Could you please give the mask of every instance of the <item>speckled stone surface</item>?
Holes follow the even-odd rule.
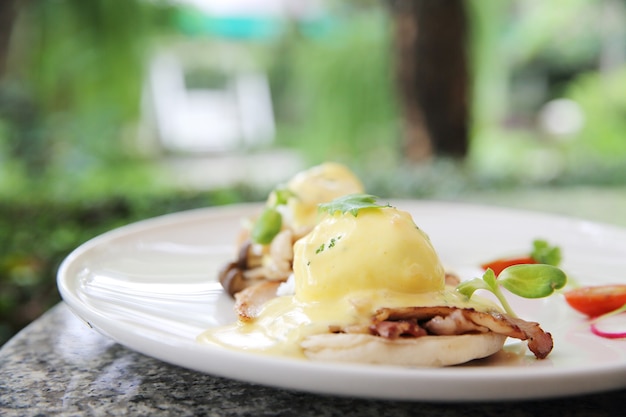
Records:
[[[173,366],[126,349],[89,328],[73,315],[62,302],[29,326],[0,349],[0,416],[131,416],[383,416],[501,416],[513,417],[536,416],[588,416],[609,417],[623,415],[626,390],[600,394],[542,401],[487,403],[434,403],[367,400],[317,395],[290,391],[250,384],[204,374]]]

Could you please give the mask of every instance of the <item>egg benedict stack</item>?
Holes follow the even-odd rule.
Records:
[[[292,274],[293,246],[294,242],[309,232],[318,220],[318,205],[344,195],[363,192],[363,186],[355,174],[342,164],[328,162],[298,173],[284,185],[279,186],[270,193],[266,202],[264,211],[255,218],[248,221],[244,226],[237,242],[238,254],[235,260],[226,264],[219,273],[219,279],[225,289],[233,296],[248,287],[259,284],[271,283],[265,288],[274,287],[285,280]]]
[[[309,358],[313,360],[373,363],[418,366],[443,366],[457,364],[488,356],[500,350],[508,336],[530,341],[529,346],[537,357],[545,357],[552,348],[552,338],[536,324],[505,316],[495,304],[475,298],[469,299],[446,284],[444,268],[428,236],[416,226],[410,214],[392,207],[378,205],[371,195],[349,195],[321,206],[328,211],[311,232],[297,241],[294,246],[292,292],[285,295],[255,298],[255,290],[249,291],[245,301],[238,299],[236,306],[240,319],[235,325],[209,331],[200,339],[239,349]]]

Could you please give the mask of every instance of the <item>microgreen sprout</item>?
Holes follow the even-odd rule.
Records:
[[[378,208],[391,207],[389,204],[385,205],[376,204],[378,197],[367,194],[350,194],[335,199],[329,202],[320,204],[317,208],[321,211],[325,211],[332,215],[338,212],[342,214],[349,213],[356,217],[360,210],[368,208]]]
[[[559,247],[550,245],[547,241],[539,239],[533,241],[533,249],[531,253],[531,256],[537,263],[558,266],[562,260],[561,251]]]
[[[525,298],[541,298],[549,296],[556,290],[563,288],[567,282],[567,276],[562,270],[552,265],[542,264],[526,264],[522,265],[514,265],[505,269],[496,277],[495,273],[491,269],[487,269],[481,278],[477,278],[461,283],[455,289],[467,297],[471,297],[475,291],[480,289],[489,291],[494,294],[506,312],[509,316],[517,317],[500,288],[501,286],[516,295]]]

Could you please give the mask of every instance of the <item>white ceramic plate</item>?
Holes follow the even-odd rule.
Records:
[[[216,280],[216,270],[235,255],[233,243],[240,227],[241,219],[258,209],[258,205],[239,205],[184,212],[144,221],[111,231],[80,246],[63,262],[58,275],[58,284],[62,297],[75,313],[97,330],[129,348],[164,361],[203,372],[261,384],[312,392],[373,398],[445,401],[532,399],[579,394],[626,387],[626,341],[602,339],[591,334],[584,317],[569,309],[560,295],[541,300],[512,299],[516,312],[525,319],[536,321],[553,334],[556,346],[547,360],[535,360],[523,344],[513,341],[497,357],[468,365],[438,369],[422,369],[368,365],[311,363],[303,360],[258,355],[197,343],[195,337],[209,327],[230,323],[235,319],[230,298],[224,294]],[[445,265],[467,279],[479,275],[478,263],[498,256],[527,252],[534,238],[543,238],[561,246],[564,256],[563,267],[573,279],[586,284],[626,282],[626,229],[545,214],[463,204],[416,201],[392,201],[394,205],[412,213],[417,224],[429,234]]]

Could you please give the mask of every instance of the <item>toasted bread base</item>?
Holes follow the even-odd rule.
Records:
[[[397,365],[423,367],[440,367],[461,364],[476,359],[487,357],[501,350],[503,346],[506,336],[490,332],[478,334],[469,334],[449,336],[426,336],[415,338],[388,339],[367,334],[360,334],[332,333],[309,336],[301,343],[306,357],[312,360],[323,361]]]

